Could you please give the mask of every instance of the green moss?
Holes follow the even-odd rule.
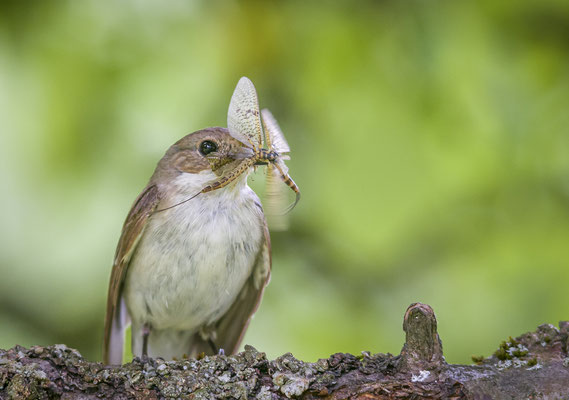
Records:
[[[515,358],[520,358],[525,356],[528,354],[528,350],[522,345],[517,341],[511,337],[506,341],[502,341],[499,347],[499,349],[494,352],[494,356],[503,361],[508,360]]]
[[[494,356],[495,356],[500,360],[505,361],[503,360],[508,360],[512,358],[508,353],[507,351],[509,347],[506,341],[502,341],[499,347],[499,349],[494,352]]]
[[[475,355],[471,356],[472,361],[478,365],[482,364],[485,358],[483,357],[485,356],[473,356]]]
[[[529,367],[534,366],[537,364],[537,359],[538,358],[534,357],[530,359],[529,359],[527,363],[527,364]]]
[[[493,354],[500,360],[503,361],[511,359],[511,355],[510,357],[504,350],[500,349]]]
[[[520,358],[525,356],[529,353],[528,352],[527,350],[516,349],[511,352],[513,357]]]

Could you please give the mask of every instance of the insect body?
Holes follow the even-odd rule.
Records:
[[[260,159],[265,160],[269,162],[275,162],[280,155],[276,152],[275,151],[271,151],[262,148],[261,150],[260,148]]]

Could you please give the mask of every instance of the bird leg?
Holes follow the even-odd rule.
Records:
[[[143,341],[142,348],[142,355],[143,359],[148,357],[148,338],[151,331],[151,327],[150,324],[146,323],[142,325],[142,337]]]

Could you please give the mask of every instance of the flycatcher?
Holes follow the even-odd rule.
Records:
[[[231,354],[236,353],[251,317],[260,303],[263,291],[269,280],[271,265],[271,248],[268,228],[260,200],[247,183],[247,176],[255,165],[269,165],[268,177],[277,176],[296,192],[298,202],[300,191],[290,177],[284,161],[289,148],[276,122],[268,110],[259,111],[256,92],[250,80],[241,78],[231,100],[228,116],[228,129],[219,127],[209,128],[189,134],[171,146],[158,164],[148,184],[135,201],[125,221],[113,264],[108,294],[103,359],[106,364],[122,364],[124,332],[129,323],[132,327],[132,353],[136,356],[160,357],[168,359],[196,356],[201,353],[214,354],[222,351]]]

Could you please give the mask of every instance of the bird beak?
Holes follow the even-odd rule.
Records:
[[[228,154],[228,157],[234,160],[241,160],[243,159],[252,157],[254,155],[254,151],[251,148],[242,146],[244,147],[239,147],[231,150]]]
[[[211,166],[211,170],[215,172],[221,168],[229,164],[240,163],[242,160],[253,157],[255,153],[253,149],[243,146],[233,147],[227,151],[221,152],[212,152],[206,156]]]

